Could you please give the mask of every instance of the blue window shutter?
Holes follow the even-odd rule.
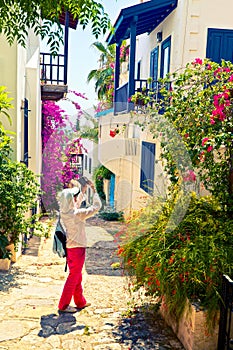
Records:
[[[156,144],[143,141],[142,140],[141,159],[141,165],[140,184],[140,188],[141,188],[146,192],[150,194],[153,194],[154,184],[154,177],[155,157],[155,145]]]
[[[141,61],[138,61],[137,66],[137,80],[140,80],[141,74]]]
[[[151,76],[153,80],[157,80],[158,78],[158,59],[159,47],[157,47],[151,51],[150,60],[150,78]]]
[[[28,101],[25,97],[24,102],[24,159],[23,161],[28,168],[29,160],[29,156],[28,151],[29,153],[28,140],[28,118],[29,110],[28,105]]]
[[[91,174],[92,170],[92,160],[93,159],[89,158],[89,174]]]
[[[161,49],[161,59],[160,76],[161,78],[165,78],[166,74],[170,71],[170,60],[171,42],[171,37],[168,37],[167,39],[162,42]]]
[[[223,29],[217,29],[209,28],[208,30],[206,54],[206,57],[220,64],[222,59],[233,62],[233,30]]]

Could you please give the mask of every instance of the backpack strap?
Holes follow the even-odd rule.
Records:
[[[63,225],[62,227],[60,212],[59,210],[58,220],[60,224],[64,231],[65,231]],[[64,271],[67,272],[67,268],[68,264],[67,263],[67,256],[66,258],[66,262]]]

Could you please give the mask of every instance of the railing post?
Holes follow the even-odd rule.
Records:
[[[118,101],[117,100],[117,90],[119,86],[120,67],[120,52],[121,42],[119,42],[116,46],[116,51],[115,64],[114,81],[114,115],[116,114],[117,110],[117,105],[116,105]]]
[[[65,86],[67,84],[67,80],[68,64],[68,44],[69,26],[69,13],[70,12],[66,11],[65,16],[65,25],[64,42],[64,82]]]
[[[136,47],[136,34],[137,20],[139,19],[135,15],[130,25],[130,48],[129,67],[129,77],[128,94],[127,99],[132,96],[135,92],[135,67]],[[131,102],[129,102],[128,105],[128,112],[130,109],[131,111],[133,107]]]
[[[219,333],[218,338],[218,350],[228,350],[233,349],[233,343],[231,331],[232,326],[231,323],[231,315],[233,311],[233,282],[227,275],[223,275],[222,282],[222,290],[221,297],[222,297],[220,309]]]

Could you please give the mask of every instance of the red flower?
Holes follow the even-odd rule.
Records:
[[[209,139],[210,138],[207,137],[203,138],[202,142],[202,146],[206,145],[205,144]]]
[[[157,278],[156,281],[155,281],[157,286],[159,287],[160,286],[160,282]]]
[[[202,59],[198,58],[197,57],[193,63],[194,64],[198,64],[202,65],[203,62]]]
[[[185,175],[183,179],[184,181],[188,181],[195,182],[196,180],[196,176],[193,170],[188,170],[187,175],[186,173],[186,177]]]
[[[172,256],[170,258],[168,263],[171,264],[173,264],[174,260],[174,254],[172,254]]]
[[[110,130],[110,135],[111,137],[115,137],[116,135],[116,131],[114,130]]]

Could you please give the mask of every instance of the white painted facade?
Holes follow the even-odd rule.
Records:
[[[41,106],[40,83],[40,44],[39,40],[32,31],[29,31],[27,48],[25,49],[16,43],[10,46],[3,35],[0,36],[0,85],[5,87],[9,93],[9,97],[13,98],[12,103],[14,108],[9,111],[12,121],[11,126],[3,115],[2,119],[5,129],[15,132],[12,145],[14,151],[11,157],[15,160],[20,161],[24,159],[23,155],[24,141],[24,119],[23,110],[25,97],[28,101],[29,111],[28,125],[29,129],[28,134],[29,162],[29,168],[37,174],[41,174]]]
[[[140,79],[148,79],[150,76],[150,63],[152,50],[158,47],[158,77],[161,77],[161,54],[163,42],[171,36],[170,57],[170,72],[178,71],[185,67],[188,62],[192,62],[196,58],[205,58],[207,50],[208,29],[222,29],[233,30],[233,23],[232,18],[233,8],[233,4],[232,0],[226,0],[223,5],[222,0],[178,0],[178,5],[170,15],[157,27],[149,34],[143,34],[137,37],[136,46],[135,73],[135,79],[137,75],[137,66],[139,61],[141,62],[140,69]],[[124,114],[113,115],[113,112],[99,118],[99,128],[100,132],[99,145],[99,161],[115,174],[115,206],[117,210],[123,210],[126,214],[133,209],[138,209],[144,205],[149,196],[145,191],[140,188],[140,178],[142,141],[149,142],[156,144],[155,149],[155,177],[154,181],[155,187],[155,193],[163,196],[166,192],[167,182],[163,172],[161,162],[159,161],[160,147],[159,140],[153,139],[151,133],[140,130],[134,123],[133,117],[129,114]],[[125,71],[120,77],[120,84],[124,84],[128,79],[128,75]],[[114,137],[110,137],[110,131],[116,128],[121,132]],[[131,142],[131,149],[136,150],[134,154],[127,153],[126,149]],[[162,41],[157,44],[157,33],[162,31]]]

